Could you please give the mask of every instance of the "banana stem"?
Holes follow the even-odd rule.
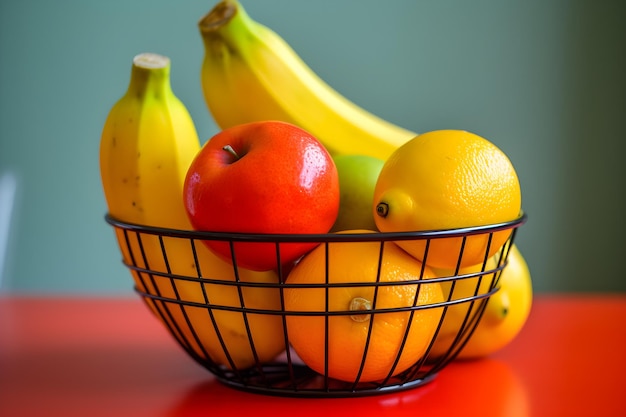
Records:
[[[142,97],[146,100],[150,98],[162,99],[172,94],[170,82],[170,59],[162,55],[151,53],[142,53],[134,56],[132,66],[130,83],[126,94],[131,96]]]
[[[205,33],[213,31],[226,24],[230,21],[237,12],[238,8],[238,4],[236,1],[226,0],[216,5],[216,6],[199,21],[198,25],[202,33]]]
[[[137,67],[147,69],[157,69],[166,68],[170,63],[169,58],[165,56],[153,53],[142,53],[137,55],[133,59],[133,64]]]

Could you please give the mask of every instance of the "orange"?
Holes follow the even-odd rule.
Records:
[[[237,273],[241,288],[241,300],[233,265],[221,259],[200,243],[195,244],[201,273],[205,281],[194,278],[197,274],[189,241],[165,237],[164,242],[167,251],[179,255],[170,265],[173,274],[181,275],[193,279],[171,279],[164,276],[143,274],[142,284],[151,292],[173,301],[149,300],[149,305],[160,320],[164,322],[176,338],[192,355],[206,362],[231,368],[243,369],[271,361],[286,348],[284,329],[280,315],[241,312],[243,308],[270,311],[281,310],[281,304],[277,273],[272,271],[260,272],[238,268]],[[151,265],[152,269],[164,271],[164,265]]]
[[[514,220],[521,215],[521,188],[516,172],[510,160],[501,150],[488,140],[470,132],[458,130],[439,130],[418,135],[397,149],[385,163],[377,181],[374,196],[374,211],[377,228],[383,232],[440,230],[486,225]],[[426,240],[397,242],[402,248],[429,265],[442,268],[455,268],[461,254],[463,237],[432,240],[426,254]],[[481,263],[499,249],[511,235],[509,230],[494,233],[486,256],[489,234],[483,233],[467,238],[462,254],[461,267]]]
[[[441,284],[444,295],[452,301],[488,293],[493,285],[500,289],[489,297],[482,317],[471,336],[457,357],[466,359],[484,357],[502,348],[512,341],[522,329],[530,312],[532,300],[532,284],[528,267],[518,247],[512,244],[508,258],[508,263],[500,275],[498,281],[494,283],[494,273],[489,273],[480,278],[476,277],[457,279],[452,288],[452,281]],[[481,301],[477,301],[472,304],[468,302],[452,305],[447,308],[439,334],[431,352],[433,356],[441,356],[450,348],[465,320],[472,321],[480,308]],[[500,253],[488,260],[484,269],[481,265],[464,268],[459,271],[458,276],[493,270],[497,267]],[[435,270],[438,276],[452,276],[455,271],[445,271]]]
[[[431,341],[441,316],[441,307],[409,311],[410,307],[442,302],[443,298],[439,284],[419,281],[434,276],[431,270],[391,242],[384,243],[379,282],[395,284],[375,287],[379,266],[380,242],[334,242],[328,244],[328,259],[326,259],[326,247],[323,243],[304,257],[289,274],[284,292],[288,338],[299,357],[311,368],[323,375],[327,368],[329,377],[348,382],[381,380],[404,371],[421,359]],[[328,283],[334,285],[329,288],[306,286],[312,284],[317,285],[326,283],[326,264],[328,268]],[[401,311],[377,311],[391,308],[408,308]],[[371,284],[363,286],[347,286],[351,283]]]

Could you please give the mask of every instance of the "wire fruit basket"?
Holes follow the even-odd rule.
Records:
[[[220,233],[177,230],[126,223],[107,215],[104,220],[114,228],[124,263],[133,276],[137,293],[187,354],[224,384],[237,389],[265,394],[298,397],[349,397],[382,394],[414,388],[430,382],[459,353],[480,321],[490,296],[499,290],[499,279],[518,228],[527,221],[524,214],[514,221],[485,226],[421,232],[326,234],[312,235],[276,235]],[[390,246],[400,242],[418,242],[425,247],[422,265],[427,264],[428,250],[443,239],[456,239],[459,248],[457,265],[443,273],[428,275],[422,272],[403,282],[386,282],[381,271]],[[348,243],[355,245],[377,245],[377,256],[367,261],[378,265],[373,278],[364,281],[337,282],[331,274],[331,248]],[[281,265],[281,247],[292,244],[308,244],[322,252],[324,259],[321,269],[326,272],[321,282],[291,284],[288,274],[299,265]],[[333,325],[344,320],[365,321],[362,345],[351,359],[355,361],[355,372],[338,379],[332,370],[337,366],[337,350],[350,351],[349,346],[339,344]],[[261,244],[274,246],[278,265],[275,271],[251,272],[237,265],[237,254],[240,247]],[[404,323],[396,346],[381,359],[376,357],[377,337],[374,324],[393,316]],[[313,359],[318,366],[314,367],[294,347],[294,322],[310,323],[315,319],[317,334],[311,327],[311,344],[318,343]],[[373,294],[374,301],[358,314],[352,308],[333,308],[332,296],[357,289]],[[472,268],[462,268],[461,261],[471,239],[483,238],[482,264]],[[299,310],[289,303],[289,294],[303,289],[321,299],[320,308]],[[384,306],[375,299],[386,290],[405,292],[408,288],[414,296],[411,302],[402,305]],[[227,242],[232,258],[225,260],[207,256],[206,242]],[[434,284],[446,288],[441,297],[421,302],[419,294]],[[415,338],[411,336],[412,329],[422,331],[421,349],[408,364],[403,354],[415,349]],[[376,378],[365,378],[370,361],[389,363]],[[423,315],[430,315],[429,330],[425,331]],[[461,294],[454,289],[462,285],[466,288]]]

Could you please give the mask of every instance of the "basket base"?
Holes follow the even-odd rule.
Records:
[[[326,378],[307,367],[302,365],[294,365],[289,369],[282,365],[273,366],[263,366],[265,372],[261,375],[235,378],[228,376],[215,375],[217,380],[224,385],[243,391],[260,394],[287,397],[330,398],[353,397],[379,395],[393,393],[412,389],[431,382],[438,374],[433,372],[423,378],[419,378],[404,382],[389,380],[385,384],[361,382],[357,384]]]

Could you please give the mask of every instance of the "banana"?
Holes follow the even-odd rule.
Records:
[[[236,286],[202,281],[198,277],[229,281],[239,280],[261,282],[279,282],[275,272],[262,273],[239,269],[220,259],[204,246],[188,239],[135,232],[115,226],[115,232],[124,263],[129,266],[138,292],[151,295],[143,298],[150,308],[191,356],[210,366],[223,365],[232,368],[247,368],[259,361],[268,361],[284,349],[283,327],[279,316],[257,315],[248,321],[248,335],[244,314],[218,309],[212,311],[203,306],[209,301],[229,307],[241,307],[241,299],[250,308],[280,309],[279,291],[274,288],[243,288],[240,294]],[[201,147],[193,121],[186,107],[173,93],[170,82],[170,59],[162,55],[145,53],[134,56],[129,86],[125,94],[113,105],[104,124],[100,144],[100,168],[102,184],[110,216],[122,222],[173,229],[192,230],[183,202],[184,181],[189,166]],[[171,274],[185,278],[173,279]]]
[[[269,28],[251,19],[239,2],[235,0],[223,0],[199,21],[198,25],[203,41],[205,52],[201,70],[201,81],[204,97],[209,110],[218,126],[223,129],[242,123],[264,120],[280,120],[297,125],[313,134],[333,155],[348,154],[362,154],[385,160],[398,147],[417,134],[411,131],[384,120],[360,107],[332,88],[307,66],[286,41]]]
[[[114,104],[105,122],[100,142],[100,163],[102,183],[110,216],[126,222],[179,229],[190,229],[182,198],[182,188],[188,167],[200,148],[200,142],[192,119],[185,106],[172,92],[170,82],[170,59],[161,55],[145,53],[134,56],[130,82],[127,92]]]

